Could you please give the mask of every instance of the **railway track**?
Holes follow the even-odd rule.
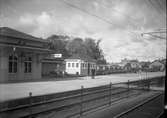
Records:
[[[33,96],[31,95],[27,98],[11,101],[7,102],[9,103],[1,104],[2,106],[0,109],[0,118],[69,118],[77,116],[81,116],[85,113],[88,112],[93,111],[104,106],[111,106],[111,105],[120,101],[126,98],[136,97],[137,96],[142,94],[149,91],[147,90],[149,89],[140,89],[136,86],[137,87],[130,88],[129,83],[123,83],[111,84],[97,87],[89,88],[85,88],[81,87],[81,89],[62,93],[52,94],[40,96]],[[17,103],[18,101],[18,104],[14,104]]]
[[[114,118],[135,118],[133,117],[138,118],[160,118],[161,114],[162,115],[164,111],[163,107],[164,109],[163,97],[164,99],[164,94],[161,93],[161,94],[156,95],[151,97],[137,105],[129,109],[128,110],[121,113],[115,116]]]

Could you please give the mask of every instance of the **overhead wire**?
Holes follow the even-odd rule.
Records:
[[[161,39],[167,39],[164,37],[152,34],[149,34],[150,36]]]
[[[107,20],[97,15],[92,13],[87,10],[81,8],[76,5],[70,3],[65,0],[59,0],[59,1],[64,3],[69,6],[73,8],[78,9],[78,10],[83,12],[89,15],[97,18],[103,21],[112,25],[117,25],[115,24],[109,20]]]
[[[162,31],[158,32],[150,32],[142,33],[141,36],[148,35],[155,38],[162,39],[166,39],[166,35],[164,36],[160,35],[162,34],[166,34],[166,31]],[[158,34],[159,34],[159,35],[158,36]]]
[[[126,16],[124,17],[128,17],[128,20],[133,22],[134,23],[136,23],[135,19],[132,17],[128,15],[124,14],[121,12],[117,10],[110,7],[110,9],[111,9],[120,14]],[[149,0],[154,8],[157,10],[158,10],[157,7],[156,9],[154,3],[150,0]],[[104,4],[105,3],[101,3],[101,5],[105,6],[103,7],[108,7],[109,9],[109,6]],[[160,8],[164,7],[163,6],[162,7],[160,3],[159,2],[162,0],[158,1],[158,3],[160,7]],[[166,29],[165,28],[164,32],[156,32],[159,33],[166,33]],[[159,36],[155,36],[155,37],[160,38]],[[136,33],[137,32],[133,32],[135,35]],[[161,38],[166,39],[164,37]],[[164,13],[163,9],[161,9],[163,11]],[[146,3],[147,5],[147,2]],[[160,11],[159,10],[159,12],[160,12]],[[162,13],[162,12],[161,11],[161,13]],[[137,24],[135,24],[135,25],[136,25]],[[161,30],[162,30],[162,29],[161,28]],[[153,32],[152,31],[152,33],[153,33]],[[154,33],[155,33],[155,32],[154,31]],[[132,32],[131,32],[131,33],[132,33]]]
[[[107,23],[111,25],[117,25],[115,24],[109,20],[106,19],[95,14],[90,12],[87,10],[81,8],[76,5],[73,4],[68,2],[65,0],[60,0],[60,1],[73,8],[78,9],[78,10],[83,12],[89,15],[98,18],[96,19],[102,20],[102,21]],[[140,39],[142,38],[140,37],[141,35],[136,34],[136,32],[129,32],[135,34],[137,39],[139,38]],[[163,38],[155,35],[153,35],[151,33],[151,37],[152,35],[154,39],[161,38],[161,39]],[[130,17],[124,14],[125,17],[126,16],[130,18]],[[159,30],[164,30],[162,28]],[[117,12],[119,11],[113,10]],[[155,8],[154,5],[153,7]],[[119,14],[122,14],[123,15],[122,13]],[[133,19],[132,17],[131,19]]]
[[[62,2],[70,6],[71,7],[72,7],[86,13],[87,14],[97,18],[103,21],[112,25],[115,25],[120,27],[120,25],[118,25],[112,22],[111,19],[107,20],[109,19],[102,18],[102,17],[90,12],[87,10],[81,8],[76,5],[73,4],[68,2],[65,0],[59,0]],[[129,18],[130,18],[130,19],[127,20],[130,20],[131,19],[131,22],[133,22],[133,25],[137,27],[139,27],[139,25],[134,24],[134,22],[137,23],[135,20],[135,19],[130,16],[126,14],[122,14],[124,13],[117,11],[119,10],[113,9],[114,11]],[[108,7],[104,5],[104,4],[100,4],[103,5],[104,7]]]
[[[108,8],[109,8],[118,13],[126,17],[127,19],[128,17],[128,21],[130,21],[134,23],[138,23],[134,20],[137,20],[132,17],[128,15],[117,10],[107,5],[102,2],[100,3],[103,7]],[[136,27],[136,24],[132,24],[135,25]]]
[[[118,25],[112,22],[111,22],[111,20],[109,20],[88,11],[88,10],[83,9],[77,6],[77,5],[74,5],[74,4],[67,2],[66,0],[59,0],[61,2],[65,3],[67,5],[71,7],[74,8],[89,15],[98,18],[100,20],[109,24],[112,25],[112,26],[115,25],[115,26],[119,26],[120,27],[121,25]],[[126,15],[127,17],[130,17]],[[135,26],[136,26],[136,23]],[[116,11],[116,10],[115,10]],[[118,11],[117,11],[118,12]],[[125,15],[125,14],[124,14]],[[133,24],[134,25],[134,24]],[[131,32],[130,33],[131,33]]]
[[[103,21],[104,22],[105,22],[111,25],[117,25],[115,24],[109,20],[108,20],[97,15],[92,13],[87,10],[81,8],[76,5],[73,4],[68,2],[65,0],[59,0],[62,2],[71,7],[83,12],[89,15],[97,18]],[[161,37],[153,34],[150,33],[152,32],[148,33],[142,33],[142,35],[147,34],[151,35],[152,36],[157,38],[166,39],[165,37]],[[123,15],[122,13],[116,10],[113,10],[120,13]],[[151,0],[148,1],[151,1],[152,7],[153,5],[153,4]],[[128,16],[124,14],[124,16],[130,17]],[[160,33],[162,32],[158,32],[156,33]],[[132,32],[135,33],[136,35],[136,32]],[[162,29],[163,28],[159,29],[162,30]],[[132,33],[131,31],[130,33]],[[103,5],[104,7],[104,4]]]

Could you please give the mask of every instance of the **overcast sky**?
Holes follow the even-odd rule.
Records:
[[[0,0],[0,26],[4,26],[14,28],[20,31],[30,34],[34,36],[45,38],[53,34],[67,35],[80,37],[84,38],[86,37],[90,37],[98,39],[102,39],[101,45],[100,45],[104,52],[106,58],[108,62],[119,62],[122,58],[145,60],[151,60],[166,57],[166,40],[160,39],[153,39],[147,36],[142,37],[140,34],[143,32],[155,31],[153,30],[161,28],[166,28],[166,7],[165,0],[67,0],[64,3],[63,0]]]

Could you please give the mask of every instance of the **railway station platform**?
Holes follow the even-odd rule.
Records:
[[[63,81],[51,81],[33,82],[14,83],[1,83],[0,86],[0,102],[11,100],[28,97],[29,93],[31,92],[33,96],[43,95],[47,94],[64,92],[67,91],[76,90],[81,88],[81,86],[84,86],[84,88],[89,88],[104,85],[112,83],[117,83],[131,81],[137,80],[154,77],[165,76],[165,73],[163,72],[160,72],[156,73],[147,73],[147,77],[145,73],[123,74],[114,74],[110,75],[96,76],[95,79],[91,79],[91,77],[80,77],[79,79]]]

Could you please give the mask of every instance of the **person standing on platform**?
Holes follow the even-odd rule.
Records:
[[[95,69],[93,69],[91,70],[92,78],[93,80],[95,76]]]

